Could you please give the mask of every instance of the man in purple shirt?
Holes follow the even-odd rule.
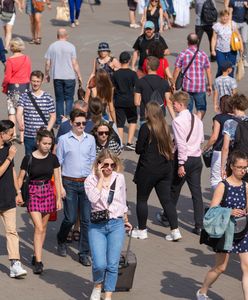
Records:
[[[189,97],[188,93],[181,91],[173,94],[173,107],[177,115],[172,122],[172,126],[176,148],[174,164],[174,171],[173,180],[171,188],[171,196],[176,206],[180,195],[181,189],[185,182],[186,181],[189,187],[192,197],[193,202],[195,226],[192,233],[200,234],[203,223],[203,203],[201,189],[201,174],[202,170],[201,151],[201,145],[204,141],[203,122],[195,115],[191,114],[187,107],[188,107]],[[166,219],[166,215],[160,216],[160,221]]]

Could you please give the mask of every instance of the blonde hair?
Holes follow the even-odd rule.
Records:
[[[183,91],[181,91],[174,93],[171,97],[171,101],[173,102],[177,101],[176,102],[183,104],[187,107],[189,102],[189,100],[190,98],[188,93]]]
[[[25,48],[25,44],[23,40],[21,38],[17,37],[12,39],[11,38],[10,45],[10,49],[13,53],[18,52],[20,52],[24,50]]]
[[[116,165],[116,167],[112,171],[121,172],[123,168],[122,165],[121,161],[117,155],[108,149],[103,149],[98,155],[93,165],[93,169],[95,174],[97,174],[98,164],[103,162],[106,159],[111,159]]]

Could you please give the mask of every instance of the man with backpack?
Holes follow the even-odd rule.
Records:
[[[171,102],[170,97],[171,94],[169,85],[167,81],[158,76],[156,72],[159,66],[159,59],[153,56],[149,56],[147,59],[147,70],[148,74],[141,78],[136,82],[135,88],[134,103],[136,106],[140,106],[140,124],[144,123],[145,119],[145,108],[148,102],[153,101],[157,101],[165,113],[165,105],[167,106],[170,114],[173,119],[175,115]]]
[[[213,24],[217,21],[218,13],[216,7],[215,0],[196,0],[195,5],[196,20],[195,23],[195,32],[199,38],[199,42],[198,46],[200,46],[201,40],[204,33],[204,32],[207,34],[209,42],[210,54],[211,52],[211,41],[213,33],[213,29],[212,28]],[[215,56],[211,55],[210,59],[212,63],[216,60]]]
[[[133,46],[134,51],[133,54],[131,63],[131,67],[135,72],[135,66],[139,56],[139,58],[137,74],[140,79],[144,75],[142,69],[143,63],[145,59],[147,56],[147,48],[148,50],[150,44],[155,41],[160,43],[163,45],[164,51],[164,55],[168,55],[171,53],[170,52],[166,43],[162,36],[158,33],[155,33],[155,26],[153,22],[151,21],[146,21],[145,25],[144,26],[144,34],[143,34],[137,38]]]

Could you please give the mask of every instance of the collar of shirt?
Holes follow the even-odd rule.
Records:
[[[75,139],[81,142],[82,141],[86,138],[87,138],[87,136],[85,132],[83,132],[83,134],[78,138],[79,137],[75,135],[72,130],[69,132],[69,138],[73,137]],[[84,138],[81,138],[82,137]]]

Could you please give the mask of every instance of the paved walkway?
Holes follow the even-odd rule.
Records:
[[[183,237],[182,241],[175,243],[165,242],[164,235],[170,231],[158,225],[154,219],[155,214],[160,207],[156,194],[152,194],[149,200],[149,216],[148,225],[149,239],[144,241],[132,240],[132,250],[137,254],[138,263],[133,290],[128,293],[116,293],[113,298],[117,300],[157,300],[194,299],[195,292],[199,287],[207,270],[213,263],[213,254],[204,246],[199,246],[198,237],[191,233],[193,216],[192,205],[188,188],[184,187],[178,208]],[[39,300],[44,299],[55,300],[88,299],[92,288],[91,275],[91,269],[83,267],[77,262],[77,244],[75,243],[69,246],[69,254],[67,258],[62,258],[56,255],[56,235],[60,222],[49,223],[44,252],[45,270],[41,277],[33,275],[30,263],[32,252],[32,242],[33,226],[24,208],[18,208],[18,215],[17,222],[20,235],[20,244],[22,260],[28,271],[28,277],[23,280],[13,280],[8,277],[8,263],[2,224],[0,224],[0,299]],[[92,9],[87,3],[83,5],[80,21],[80,27],[74,29],[68,28],[70,39],[77,47],[80,65],[85,83],[91,71],[93,59],[96,54],[97,45],[101,41],[108,41],[116,57],[123,50],[132,50],[132,45],[140,32],[129,28],[127,7],[125,0],[103,0],[103,6]],[[210,299],[241,300],[241,275],[240,264],[237,256],[233,256],[226,272],[209,293]],[[56,37],[56,31],[61,25],[54,20],[56,11],[54,1],[52,11],[46,11],[43,16],[43,37],[41,46],[27,44],[27,53],[31,56],[33,63],[33,69],[44,69],[44,54],[48,46]],[[174,29],[163,34],[172,52],[168,62],[173,65],[176,54],[186,46],[186,35],[194,30],[194,15],[189,27],[182,29]],[[133,152],[124,152],[123,156],[128,190],[128,198],[131,208],[131,220],[136,226],[135,207],[135,186],[132,182],[133,173],[136,167],[137,157]],[[13,31],[26,41],[30,38],[28,16],[19,14]],[[209,170],[204,169],[202,180],[203,195],[206,203],[211,199],[211,192],[209,188]],[[208,112],[204,120],[206,139],[211,131],[211,121],[213,114],[212,100],[209,99]],[[6,117],[5,98],[3,94],[0,106],[0,118]],[[240,91],[248,94],[247,75],[240,84]],[[17,171],[23,154],[23,149],[18,145],[18,155],[16,161]],[[202,48],[208,49],[206,36],[203,37]],[[53,93],[52,85],[44,84],[44,89]],[[213,73],[217,68],[213,64]],[[220,6],[222,1],[216,0]],[[4,72],[1,66],[0,73]],[[63,215],[60,211],[59,218]]]

